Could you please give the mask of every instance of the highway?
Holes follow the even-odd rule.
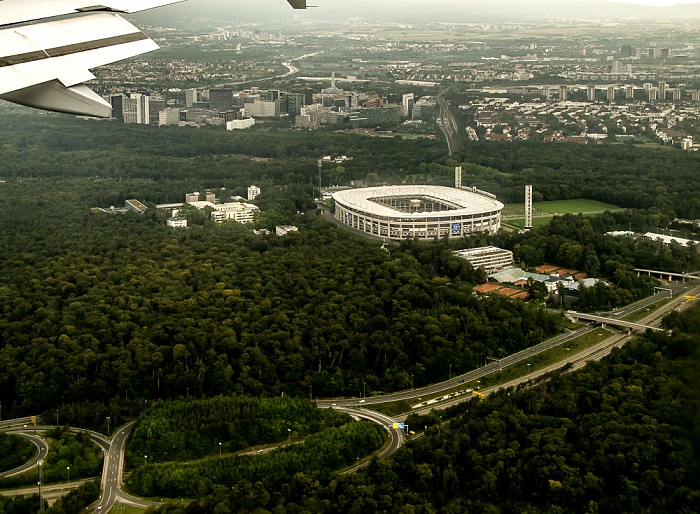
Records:
[[[597,344],[572,356],[565,361],[556,363],[527,375],[503,384],[482,390],[483,395],[488,395],[500,390],[525,384],[537,378],[571,364],[571,371],[578,370],[591,361],[601,359],[608,355],[613,348],[622,346],[638,335],[618,333]],[[675,309],[681,311],[698,302],[685,300],[681,295],[644,318],[639,323],[652,326],[657,326],[668,312]],[[421,414],[427,414],[433,409],[444,409],[472,398],[465,396],[423,408],[414,410],[410,413]],[[636,303],[636,311],[651,303],[649,298]],[[700,285],[689,292],[693,296],[700,294]],[[408,413],[395,417],[399,420],[405,419]],[[629,311],[633,307],[629,306],[624,311]]]
[[[385,395],[363,398],[316,399],[318,407],[326,408],[335,405],[342,407],[367,407],[400,401],[418,401],[425,396],[436,396],[458,387],[462,383],[472,382],[503,368],[531,358],[536,355],[598,329],[595,325],[590,324],[575,331],[571,331],[505,357],[497,361],[445,381],[427,386]],[[618,318],[638,311],[647,307],[652,304],[668,298],[667,294],[661,293],[631,304],[616,312],[606,314],[611,318]]]
[[[449,92],[449,89],[445,89],[440,91],[437,98],[437,103],[436,122],[445,136],[448,146],[449,155],[453,155],[458,150],[461,139],[459,135],[459,129],[453,114],[450,112],[448,103],[444,96]]]

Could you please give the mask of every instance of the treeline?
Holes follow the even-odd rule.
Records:
[[[323,429],[347,423],[347,417],[332,410],[319,410],[312,401],[300,398],[255,398],[247,396],[219,397],[197,400],[181,400],[160,402],[140,419],[134,430],[129,446],[130,461],[146,462],[145,455],[150,463],[178,460],[190,460],[221,452],[232,452],[256,445],[268,444],[319,432]]]
[[[136,494],[149,497],[156,496],[198,498],[217,490],[230,491],[233,503],[268,503],[313,484],[321,477],[327,477],[332,472],[354,463],[380,448],[387,436],[384,428],[369,422],[357,423],[351,422],[340,427],[330,428],[306,438],[303,443],[280,448],[271,452],[244,456],[213,458],[187,463],[148,464],[133,471],[126,482],[127,488]]]
[[[409,512],[591,513],[648,512],[694,513],[700,511],[700,320],[700,308],[696,307],[667,321],[673,329],[673,335],[649,332],[599,362],[593,362],[577,372],[552,375],[549,380],[516,390],[510,390],[460,407],[462,415],[440,425],[437,417],[410,420],[415,425],[430,422],[427,432],[386,461],[374,461],[367,470],[341,479],[330,477],[284,496],[277,502],[252,498],[244,505],[223,489],[186,507],[186,514],[206,514],[227,508],[233,512],[280,513]],[[163,508],[163,512],[173,512],[176,506]]]
[[[46,510],[46,514],[78,514],[86,507],[97,501],[100,496],[100,486],[98,481],[94,480],[83,483],[78,488],[71,491],[67,494],[58,498],[54,504]]]
[[[20,466],[30,460],[37,449],[27,440],[17,436],[0,432],[0,472],[8,471]]]
[[[42,483],[66,482],[68,478],[73,479],[89,478],[98,475],[102,468],[103,460],[103,454],[102,449],[92,442],[87,432],[71,433],[66,425],[47,432],[43,435],[47,440],[50,450],[43,462],[42,471]],[[19,475],[0,478],[0,487],[14,487],[20,485],[36,484],[38,477],[38,470],[34,468]]]
[[[645,238],[604,235],[610,231],[631,228],[641,233],[658,218],[658,214],[635,211],[606,212],[605,214],[589,217],[569,214],[554,217],[550,224],[529,232],[520,234],[501,234],[487,240],[481,237],[472,238],[467,244],[479,245],[489,242],[512,250],[517,261],[529,268],[548,263],[586,272],[589,276],[607,279],[612,287],[602,284],[580,290],[577,309],[592,311],[613,309],[650,295],[658,283],[656,279],[645,275],[638,276],[635,268],[681,272],[700,269],[700,252],[697,245],[684,247],[676,243],[668,245]]]
[[[551,200],[590,198],[627,208],[646,209],[654,208],[667,215],[694,219],[700,217],[700,190],[694,177],[700,156],[694,153],[648,145],[601,145],[549,144],[533,141],[505,143],[469,142],[464,154],[447,157],[444,142],[425,139],[411,140],[376,138],[344,133],[271,129],[227,132],[219,128],[152,127],[80,120],[70,117],[49,116],[39,117],[6,113],[1,128],[3,159],[0,163],[0,178],[33,177],[97,177],[117,179],[138,178],[166,183],[173,180],[199,181],[205,187],[216,187],[227,181],[227,187],[243,188],[254,182],[266,186],[317,183],[316,159],[324,155],[346,155],[354,158],[339,165],[325,165],[323,184],[347,184],[368,179],[373,182],[402,183],[413,175],[437,184],[453,185],[454,166],[463,166],[463,184],[492,192],[507,203],[524,202],[524,184],[533,184],[538,199]],[[184,193],[173,191],[165,195],[150,195],[146,200],[161,203],[179,201]],[[266,160],[253,162],[252,157]]]

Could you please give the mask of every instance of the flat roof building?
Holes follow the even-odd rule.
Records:
[[[486,273],[490,273],[514,266],[514,255],[511,251],[495,247],[489,246],[470,249],[460,250],[453,252],[456,256],[466,259],[475,269],[483,267]]]

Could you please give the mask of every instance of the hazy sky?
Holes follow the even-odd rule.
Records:
[[[224,20],[261,21],[276,19],[292,19],[296,16],[314,19],[345,19],[349,17],[410,22],[423,21],[455,21],[464,22],[528,16],[535,17],[590,17],[594,18],[637,17],[649,17],[657,19],[700,16],[700,0],[689,1],[675,0],[380,0],[309,0],[309,4],[317,4],[317,8],[304,11],[294,11],[285,0],[189,0],[183,3],[158,9],[149,13],[148,17],[156,13],[165,19],[176,17],[191,17],[200,14]]]

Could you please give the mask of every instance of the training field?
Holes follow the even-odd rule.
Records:
[[[617,206],[593,200],[583,199],[568,200],[539,202],[533,203],[533,226],[537,227],[548,224],[551,218],[555,215],[562,215],[567,213],[578,214],[580,213],[585,215],[605,212],[606,210],[613,211],[621,210]],[[503,210],[503,220],[505,223],[519,227],[524,227],[524,204],[507,204]]]
[[[579,214],[577,213],[590,214],[602,212],[606,210],[613,211],[619,210],[619,207],[599,201],[584,199],[576,199],[572,200],[568,200],[537,202],[533,203],[533,214],[535,217],[540,216],[552,216],[556,214],[562,215],[568,213]],[[524,203],[522,204],[507,204],[502,213],[509,218],[515,218],[524,217]]]

